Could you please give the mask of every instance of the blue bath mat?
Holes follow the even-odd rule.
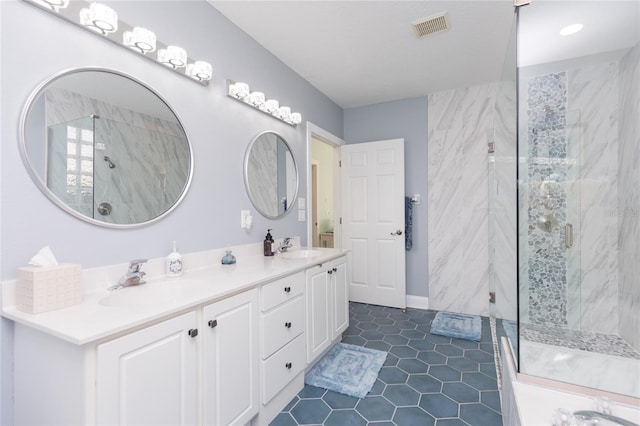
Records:
[[[462,339],[471,340],[476,342],[481,340],[481,319],[479,316],[457,313],[447,312],[443,311],[437,313],[432,323],[430,333],[434,334]]]
[[[343,394],[363,399],[371,389],[386,358],[387,352],[342,343],[338,343],[335,347],[331,349],[305,377],[305,383],[314,386],[319,387]]]

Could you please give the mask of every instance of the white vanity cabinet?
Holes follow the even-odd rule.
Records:
[[[202,310],[201,342],[203,346],[202,376],[203,384],[202,406],[203,410],[203,425],[242,425],[248,423],[259,411],[259,351],[258,290],[254,289],[206,306]]]
[[[15,424],[82,424],[115,425],[119,424],[188,425],[203,424],[210,425],[247,424],[259,411],[259,386],[258,289],[255,288],[109,340],[83,345],[76,345],[21,324],[15,324]]]
[[[317,258],[296,257],[248,258],[246,265],[232,269],[212,268],[205,272],[195,269],[190,280],[156,283],[143,287],[105,294],[88,293],[89,297],[80,305],[36,315],[20,312],[11,304],[3,306],[3,315],[14,321],[14,421],[15,425],[36,424],[103,425],[133,424],[174,425],[265,425],[270,423],[304,386],[304,375],[331,346],[339,341],[348,324],[347,254],[334,249],[321,249]],[[182,284],[168,299],[159,297],[159,307],[153,301],[157,293]],[[122,304],[103,304],[105,300]]]
[[[348,326],[348,306],[347,263],[346,255],[329,262],[317,265],[307,270],[306,275],[306,307],[307,325],[306,330],[307,352],[307,362],[311,364],[328,349]]]
[[[149,424],[194,425],[197,420],[197,335],[196,312],[190,312],[99,345],[96,350],[96,420],[97,425],[136,424]]]
[[[347,279],[347,257],[344,256],[331,262],[332,273],[329,278],[332,282],[333,300],[333,308],[332,335],[333,339],[341,338],[343,332],[348,328],[349,322],[349,289]]]
[[[260,300],[261,311],[260,315],[261,391],[261,405],[260,414],[253,424],[257,425],[268,424],[297,393],[303,387],[304,371],[306,366],[304,333],[305,329],[305,301],[304,297],[305,283],[305,272],[302,271],[266,284],[261,287]]]

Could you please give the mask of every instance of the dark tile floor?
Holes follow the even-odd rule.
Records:
[[[443,426],[502,426],[502,420],[489,318],[482,317],[482,342],[475,342],[429,334],[429,330],[436,311],[411,309],[404,313],[398,309],[350,302],[350,325],[343,335],[342,342],[382,350],[388,352],[387,358],[372,389],[365,398],[359,399],[307,385],[272,422],[271,426],[324,425],[347,426],[369,425],[424,426],[430,425]]]

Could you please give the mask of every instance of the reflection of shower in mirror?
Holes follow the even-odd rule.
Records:
[[[108,164],[108,167],[111,169],[115,168],[116,166],[111,160],[109,156],[104,156],[104,162],[105,160]]]

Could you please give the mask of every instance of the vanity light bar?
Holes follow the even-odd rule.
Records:
[[[156,63],[160,64],[207,87],[213,75],[212,66],[208,62],[190,59],[185,49],[174,45],[166,45],[158,41],[154,32],[148,29],[140,27],[133,27],[120,20],[115,10],[100,3],[94,2],[59,0],[23,0],[83,28],[90,30],[111,41],[130,50],[140,54]]]
[[[302,115],[298,112],[291,112],[291,108],[287,106],[280,106],[276,99],[267,99],[264,93],[259,91],[251,91],[248,84],[243,82],[235,82],[231,80],[227,80],[227,96],[239,101],[277,119],[295,127],[302,122]]]

